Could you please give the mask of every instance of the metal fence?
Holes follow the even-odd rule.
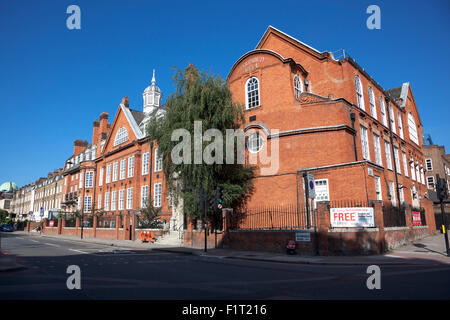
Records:
[[[405,208],[400,206],[401,207],[396,207],[391,205],[385,204],[383,206],[382,212],[383,210],[383,215],[384,227],[402,227],[406,226]]]
[[[98,216],[97,217],[97,227],[100,228],[116,228],[116,216],[112,215],[100,215]]]
[[[307,213],[305,207],[299,210],[296,205],[282,205],[278,206],[265,206],[248,209],[244,212],[234,212],[230,215],[229,222],[229,229],[234,230],[287,230],[304,229],[308,227]],[[309,227],[315,225],[315,210],[310,209],[309,220]]]
[[[76,225],[76,217],[74,216],[67,216],[65,219],[65,227],[75,227]]]

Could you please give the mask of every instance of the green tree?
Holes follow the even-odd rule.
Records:
[[[232,94],[227,83],[219,76],[211,75],[197,70],[193,65],[189,65],[183,72],[178,69],[174,77],[177,88],[176,92],[169,97],[164,107],[165,115],[161,117],[154,117],[150,120],[147,132],[150,140],[156,140],[159,150],[163,155],[163,168],[166,182],[176,204],[179,197],[183,199],[184,211],[193,218],[202,216],[197,207],[197,191],[201,188],[208,191],[211,197],[214,193],[214,188],[221,185],[224,189],[224,206],[235,208],[242,206],[252,190],[252,182],[255,167],[243,164],[223,164],[205,164],[194,164],[194,149],[193,145],[194,133],[194,121],[202,121],[202,133],[209,129],[217,129],[223,134],[223,154],[225,159],[225,139],[226,129],[240,129],[244,122],[244,109],[241,104],[232,103]],[[171,140],[172,132],[177,129],[186,129],[191,134],[191,154],[192,164],[176,164],[172,162],[171,155],[172,149],[180,142]],[[203,141],[202,151],[215,139],[211,141]],[[237,157],[237,142],[234,140],[234,148],[235,160]],[[172,183],[177,176],[177,184]]]
[[[0,210],[0,222],[2,223],[6,222],[7,219],[9,214],[8,211],[1,209]]]
[[[150,199],[147,203],[145,207],[140,209],[140,214],[138,218],[139,224],[138,222],[139,227],[144,228],[160,228],[162,227],[160,222],[158,219],[161,214],[163,208],[159,207],[154,207],[153,205],[153,201]]]

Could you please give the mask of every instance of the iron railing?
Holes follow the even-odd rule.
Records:
[[[280,205],[278,206],[265,206],[248,209],[244,212],[234,211],[229,217],[229,229],[234,230],[288,230],[303,229],[307,228],[307,212],[305,208],[298,209],[296,205]],[[310,227],[315,224],[315,210],[310,209]]]

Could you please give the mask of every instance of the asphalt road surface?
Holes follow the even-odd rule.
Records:
[[[24,236],[12,233],[2,233],[1,248],[4,252],[14,255],[20,264],[27,267],[22,270],[0,273],[0,299],[183,299],[196,300],[227,299],[239,300],[270,299],[282,300],[290,299],[450,299],[450,265],[435,263],[412,265],[381,265],[381,289],[368,290],[366,283],[368,277],[367,266],[319,265],[294,264],[243,260],[142,250],[133,250],[102,245],[49,238]],[[81,273],[81,289],[69,290],[66,283],[70,275],[66,271],[70,265],[79,266]]]

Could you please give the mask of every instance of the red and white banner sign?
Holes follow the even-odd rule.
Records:
[[[54,222],[55,221],[51,220],[49,222],[49,227],[53,227],[54,226]]]
[[[374,218],[374,213],[373,208],[369,207],[356,207],[352,208],[330,208],[330,221],[332,227],[375,227]]]
[[[420,226],[422,225],[421,220],[420,212],[412,211],[412,214],[413,226]]]

